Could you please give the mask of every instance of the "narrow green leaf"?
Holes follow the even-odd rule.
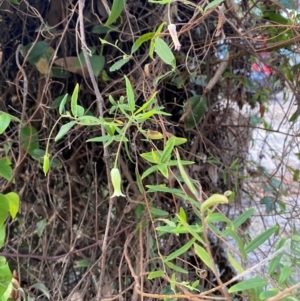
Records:
[[[130,111],[132,112],[130,113],[133,113],[135,109],[135,99],[133,90],[130,82],[127,76],[125,76],[126,87],[126,91],[127,99]]]
[[[260,288],[266,286],[268,283],[269,282],[265,279],[260,277],[256,277],[254,278],[245,280],[234,285],[227,291],[230,293],[232,293],[240,291],[244,291],[246,290]]]
[[[280,262],[281,258],[283,254],[284,253],[281,253],[279,254],[270,260],[268,267],[268,273],[269,275],[273,274],[273,273],[278,266]],[[286,241],[284,238],[282,238],[277,245],[275,251],[277,251],[285,245]]]
[[[147,193],[148,192],[156,192],[160,191],[162,192],[171,193],[183,199],[188,201],[194,206],[199,209],[200,209],[200,205],[199,202],[196,201],[182,192],[182,190],[173,188],[169,188],[164,185],[146,185],[146,186],[148,189]],[[153,166],[156,167],[157,169],[157,166]]]
[[[171,66],[174,70],[176,66],[175,62],[175,58],[171,50],[167,44],[164,40],[158,37],[155,40],[154,50],[163,61],[167,64]]]
[[[124,8],[126,1],[127,0],[113,0],[113,4],[112,6],[111,13],[108,18],[105,24],[107,26],[108,26],[115,22],[121,14]]]
[[[204,12],[206,12],[210,9],[211,9],[220,4],[225,1],[223,0],[215,0],[211,2],[205,7]]]
[[[79,90],[79,84],[77,83],[74,89],[73,93],[71,97],[71,111],[74,117],[76,118],[78,116],[77,109],[78,94]]]
[[[247,258],[245,250],[244,245],[241,239],[237,234],[236,232],[231,230],[232,229],[228,228],[226,230],[226,235],[228,232],[228,236],[229,235],[234,239],[238,246],[239,250],[239,252],[240,252],[243,259],[244,260],[248,259]]]
[[[39,238],[41,238],[45,228],[47,224],[47,220],[45,218],[43,219],[42,220],[38,222],[37,227],[37,234]]]
[[[43,283],[37,283],[35,284],[34,284],[29,288],[30,290],[35,289],[40,291],[49,299],[50,299],[50,295],[48,290]]]
[[[266,291],[261,292],[259,295],[259,300],[264,301],[262,300],[266,300],[277,295],[278,294],[278,290],[274,288],[271,289]]]
[[[61,101],[59,107],[59,114],[62,115],[64,111],[65,107],[65,105],[67,101],[70,96],[67,94],[66,94]]]
[[[1,134],[6,130],[9,125],[11,120],[10,115],[4,112],[0,112],[0,134]]]
[[[166,265],[171,269],[183,274],[188,274],[188,271],[180,267],[179,267],[171,262],[165,262]]]
[[[169,178],[169,172],[167,164],[163,163],[158,165],[157,166],[157,167],[161,174],[167,179]]]
[[[196,243],[194,245],[195,251],[197,255],[206,265],[208,267],[212,270],[213,270],[213,267],[211,259],[208,253],[204,248],[200,246]]]
[[[6,226],[4,225],[3,224],[0,228],[0,248],[1,250],[4,245],[6,236]]]
[[[6,220],[8,216],[9,210],[9,204],[7,199],[5,195],[1,193],[0,194],[0,226],[2,226]],[[1,276],[1,272],[0,274]]]
[[[90,261],[86,259],[85,259],[78,261],[75,266],[75,268],[88,268],[92,266],[90,265],[92,265]]]
[[[131,54],[132,54],[138,50],[142,44],[152,39],[155,35],[155,33],[153,32],[148,33],[144,34],[137,39],[133,45],[131,50]]]
[[[237,262],[235,258],[234,258],[228,248],[227,251],[227,255],[229,262],[232,266],[238,273],[242,273],[244,272],[244,268]]]
[[[131,57],[126,57],[128,58],[123,58],[115,62],[109,69],[110,73],[111,72],[118,70],[124,65],[130,61]]]
[[[278,230],[278,226],[275,226],[268,229],[267,230],[256,237],[245,247],[245,251],[246,253],[250,253],[251,252],[257,248],[262,244],[272,235]]]
[[[166,211],[161,209],[152,207],[150,210],[151,214],[154,216],[169,216],[169,212]]]
[[[49,154],[45,154],[43,160],[43,171],[46,177],[47,172],[48,173],[50,166],[50,158]]]
[[[109,135],[104,135],[106,136],[102,136],[88,139],[86,142],[105,142],[111,139],[111,136]]]
[[[233,221],[234,228],[237,229],[249,218],[253,215],[254,211],[254,210],[255,209],[251,208],[249,209],[239,216]]]
[[[149,168],[142,174],[141,179],[144,179],[145,178],[154,172],[156,172],[158,170],[158,166],[156,165],[154,166],[153,166]]]
[[[156,278],[161,277],[164,275],[164,271],[160,270],[155,271],[152,272],[148,275],[148,279],[151,280]]]
[[[2,297],[11,283],[12,277],[12,275],[8,264],[5,258],[6,257],[0,257],[0,294],[0,298]]]
[[[23,127],[21,130],[21,142],[25,150],[26,150],[31,156],[34,150],[39,148],[39,141],[38,132],[36,128],[28,125],[28,126]]]
[[[178,150],[176,148],[176,155],[178,163],[178,168],[179,166],[180,173],[183,179],[185,184],[187,185],[189,189],[197,199],[198,197],[198,192],[185,171],[181,163],[181,162]]]
[[[285,266],[281,269],[279,278],[278,282],[280,286],[281,285],[285,283],[291,275],[292,271],[291,267],[287,266]]]
[[[183,208],[181,206],[180,209],[178,216],[179,214],[180,220],[181,220],[185,222],[186,224],[187,220],[186,214]]]
[[[76,121],[70,121],[72,122],[68,122],[68,123],[63,125],[60,129],[58,133],[55,138],[55,140],[56,142],[65,136],[69,131],[76,123]]]
[[[16,216],[19,210],[20,199],[17,193],[14,192],[10,192],[5,195],[8,201],[9,205],[9,211],[11,215],[11,216],[13,220]]]
[[[195,238],[193,238],[183,246],[172,253],[164,259],[164,262],[166,262],[174,259],[179,257],[181,255],[187,252],[191,247],[194,243],[195,242]]]
[[[171,158],[172,153],[175,145],[175,140],[172,136],[167,142],[161,155],[160,159],[160,163],[167,163]]]
[[[184,228],[186,228],[193,237],[193,239],[195,239],[199,242],[201,242],[205,247],[206,245],[206,244],[203,239],[199,236],[197,232],[199,232],[199,231],[195,231],[193,227],[187,223],[178,215],[175,215],[179,218],[180,222]],[[203,229],[202,227],[199,227],[199,230],[204,230]],[[204,231],[201,231],[202,232]]]
[[[150,152],[140,154],[141,157],[147,161],[151,163],[156,164],[159,162],[161,154],[161,152],[156,150],[153,150]]]

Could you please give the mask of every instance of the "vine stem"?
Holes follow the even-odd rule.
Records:
[[[82,50],[84,55],[85,61],[92,84],[95,93],[98,106],[99,113],[99,117],[103,119],[104,100],[100,92],[96,81],[93,72],[90,60],[88,53],[88,48],[86,43],[84,27],[83,8],[84,8],[85,0],[79,0],[79,22],[80,34],[82,46]],[[110,219],[115,198],[110,198],[106,225],[102,246],[102,256],[100,266],[100,276],[98,284],[98,290],[96,300],[101,300],[103,284],[104,280],[106,259],[107,251],[108,236],[110,225]],[[104,146],[105,142],[103,142],[103,146],[104,158],[106,169],[107,179],[108,183],[109,195],[113,195],[113,191],[112,186],[110,175],[110,169],[108,161],[109,155],[108,149]],[[103,125],[101,125],[101,130],[102,136],[105,136],[105,130]]]

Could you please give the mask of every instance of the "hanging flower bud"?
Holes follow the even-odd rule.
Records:
[[[174,49],[178,51],[180,50],[181,46],[181,44],[179,42],[176,29],[176,25],[174,24],[169,24],[168,27],[169,32],[172,38],[174,45]]]
[[[111,171],[111,179],[114,190],[114,192],[112,196],[110,197],[112,198],[117,196],[121,196],[125,197],[121,190],[121,177],[120,172],[118,168],[112,168]]]

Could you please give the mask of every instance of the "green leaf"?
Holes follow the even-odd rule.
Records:
[[[161,155],[161,152],[157,150],[153,150],[150,152],[141,154],[140,156],[149,162],[152,163],[156,164],[159,163]]]
[[[50,299],[50,295],[48,290],[43,283],[35,283],[37,284],[33,284],[29,289],[30,290],[35,289],[40,291],[49,299]]]
[[[67,95],[68,100],[67,98],[67,100],[70,101],[70,97],[68,94],[65,95],[61,95],[58,97],[51,103],[50,108],[53,109],[59,108],[60,105],[63,100],[66,96]]]
[[[188,271],[180,267],[179,267],[171,262],[165,262],[166,265],[171,269],[183,274],[188,274]]]
[[[3,224],[0,228],[0,249],[4,246],[6,235],[6,226],[4,225]]]
[[[160,171],[163,176],[167,179],[169,178],[169,174],[168,165],[164,163],[160,163],[162,164],[157,165],[158,170]]]
[[[99,24],[100,25],[97,25],[93,26],[92,31],[92,33],[97,34],[106,34],[112,31],[114,31],[118,30],[118,27],[114,26],[110,26],[110,27]]]
[[[113,3],[111,11],[111,13],[108,18],[105,24],[107,26],[108,26],[115,22],[121,14],[124,8],[126,1],[127,0],[114,0]]]
[[[5,257],[0,257],[0,297],[2,297],[6,291],[10,284],[12,279],[12,275],[10,269],[6,260]]]
[[[59,114],[62,115],[64,111],[65,107],[65,105],[68,99],[70,99],[70,96],[67,94],[66,94],[61,101],[59,107]]]
[[[88,139],[86,142],[104,142],[109,141],[112,137],[109,135],[104,135],[106,136],[102,136]]]
[[[149,168],[142,174],[141,179],[144,179],[145,178],[154,172],[156,172],[158,170],[158,166],[156,165],[154,166],[152,166]]]
[[[0,161],[0,176],[7,180],[7,181],[11,180],[11,179],[13,175],[13,171],[10,165],[12,164],[8,158],[1,158]]]
[[[47,172],[48,173],[50,166],[50,158],[49,154],[45,154],[43,160],[43,171],[46,177]]]
[[[78,91],[79,93],[79,84],[77,83],[74,89],[73,93],[71,97],[71,111],[74,117],[76,118],[78,116],[77,111]]]
[[[41,238],[45,228],[47,224],[47,219],[43,218],[45,219],[43,219],[37,223],[37,234],[39,238]]]
[[[158,270],[156,271],[150,272],[149,276],[148,274],[148,279],[151,280],[156,278],[161,277],[164,275],[164,271],[160,270]]]
[[[283,254],[284,253],[281,253],[279,254],[270,260],[268,267],[268,274],[271,275],[272,275],[275,270],[278,266],[280,262],[281,258]],[[286,241],[284,238],[282,238],[277,245],[275,251],[277,251],[285,245]]]
[[[188,99],[185,105],[185,111],[187,115],[184,120],[186,130],[190,130],[197,126],[198,124],[201,120],[205,113],[207,109],[207,98],[204,96],[196,95]]]
[[[243,273],[244,271],[244,269],[236,260],[229,250],[228,248],[227,251],[227,255],[229,262],[234,269],[239,273]]]
[[[70,121],[72,122],[68,122],[68,123],[63,125],[60,129],[58,133],[55,138],[55,140],[56,142],[65,136],[69,131],[76,123],[76,121]]]
[[[28,126],[23,127],[21,130],[21,142],[24,148],[25,149],[26,149],[29,154],[32,155],[32,153],[34,150],[39,148],[39,141],[38,132],[36,128],[28,125]]]
[[[291,275],[292,271],[291,267],[287,266],[285,266],[281,269],[279,278],[278,282],[280,286],[281,285],[285,283]]]
[[[152,39],[155,35],[155,33],[153,32],[148,33],[144,34],[137,39],[133,45],[131,49],[131,54],[132,54],[138,50],[142,44]]]
[[[189,250],[194,243],[195,242],[195,238],[193,238],[183,246],[172,253],[164,259],[164,262],[166,262],[174,259],[179,257],[181,255],[189,251]]]
[[[281,24],[286,24],[284,25],[288,24],[289,20],[284,17],[280,14],[272,12],[265,12],[263,16],[264,19],[271,20],[273,22]]]
[[[84,114],[85,110],[82,106],[78,105],[77,106],[77,113],[78,117],[82,117]]]
[[[250,253],[251,252],[257,248],[262,244],[272,235],[278,230],[278,226],[275,226],[268,229],[264,232],[259,235],[255,238],[245,247],[245,251],[246,253]]]
[[[93,116],[85,115],[77,118],[77,123],[81,125],[89,126],[102,125],[117,126],[121,126],[124,124],[120,123],[115,123],[104,120],[106,119],[100,118],[95,117]]]
[[[167,4],[172,2],[172,0],[150,0],[147,2],[152,3],[163,5]]]
[[[193,237],[195,239],[202,243],[203,245],[207,245],[206,244],[203,239],[199,236],[197,232],[198,232],[200,231],[195,231],[193,227],[187,223],[178,215],[175,215],[179,218],[180,222],[184,228],[186,228]],[[197,229],[202,231],[199,232],[204,232],[201,230],[203,230],[202,227],[198,226],[200,227],[197,226]]]
[[[2,226],[6,220],[8,216],[9,210],[9,203],[5,195],[1,193],[0,194],[0,226]],[[0,274],[1,276],[1,272]]]
[[[206,265],[208,267],[212,270],[213,270],[213,267],[211,259],[208,253],[204,248],[200,246],[196,243],[194,245],[195,251],[197,255]]]
[[[154,216],[169,216],[169,212],[166,211],[161,209],[152,207],[150,210],[151,214]]]
[[[229,235],[234,239],[238,246],[239,251],[244,261],[245,259],[245,262],[247,258],[245,250],[244,245],[239,235],[234,231],[229,228],[227,228],[225,232],[226,232],[226,236]]]
[[[90,57],[90,61],[92,66],[93,73],[96,78],[99,76],[105,65],[105,57],[101,55],[92,55],[94,56]]]
[[[215,0],[211,2],[205,7],[204,12],[207,12],[208,10],[213,8],[223,2],[225,1],[223,0]]]
[[[278,294],[278,290],[274,288],[273,288],[271,289],[270,289],[266,291],[261,292],[259,295],[259,300],[266,300],[277,295]]]
[[[167,163],[171,158],[172,153],[175,145],[175,140],[172,136],[167,142],[161,155],[160,159],[160,163]]]
[[[124,65],[130,61],[131,57],[125,57],[127,58],[123,58],[115,62],[109,69],[110,73],[111,72],[118,70]]]
[[[90,265],[92,265],[90,261],[86,259],[85,259],[78,261],[75,266],[75,268],[88,268],[92,266]]]
[[[239,216],[233,221],[234,228],[237,229],[246,221],[253,215],[254,211],[254,210],[255,209],[251,208],[249,209]]]
[[[269,282],[265,279],[260,277],[253,277],[255,278],[245,280],[236,284],[229,288],[228,292],[231,293],[237,292],[240,291],[244,292],[246,290],[252,289],[261,288],[267,285],[268,283]]]
[[[133,90],[130,82],[127,76],[125,76],[126,87],[126,91],[127,99],[130,111],[132,112],[130,113],[133,113],[135,109],[135,99]]]
[[[10,2],[10,3],[14,4],[19,5],[19,4],[18,0],[9,0]]]
[[[184,182],[196,198],[198,198],[198,192],[185,171],[181,162],[178,150],[176,148],[176,155],[178,163],[178,168],[179,166],[180,173],[184,181]]]
[[[7,199],[9,206],[9,211],[11,215],[12,219],[14,219],[19,211],[20,199],[17,193],[13,192],[10,192],[5,195]]]
[[[163,61],[167,64],[171,66],[174,70],[176,66],[175,58],[171,50],[167,44],[164,40],[158,37],[155,39],[154,50]]]
[[[180,209],[178,216],[179,216],[181,221],[184,221],[186,224],[187,220],[186,214],[183,208],[181,206]]]
[[[1,134],[6,130],[9,125],[11,120],[10,115],[4,112],[0,112],[0,134]]]

